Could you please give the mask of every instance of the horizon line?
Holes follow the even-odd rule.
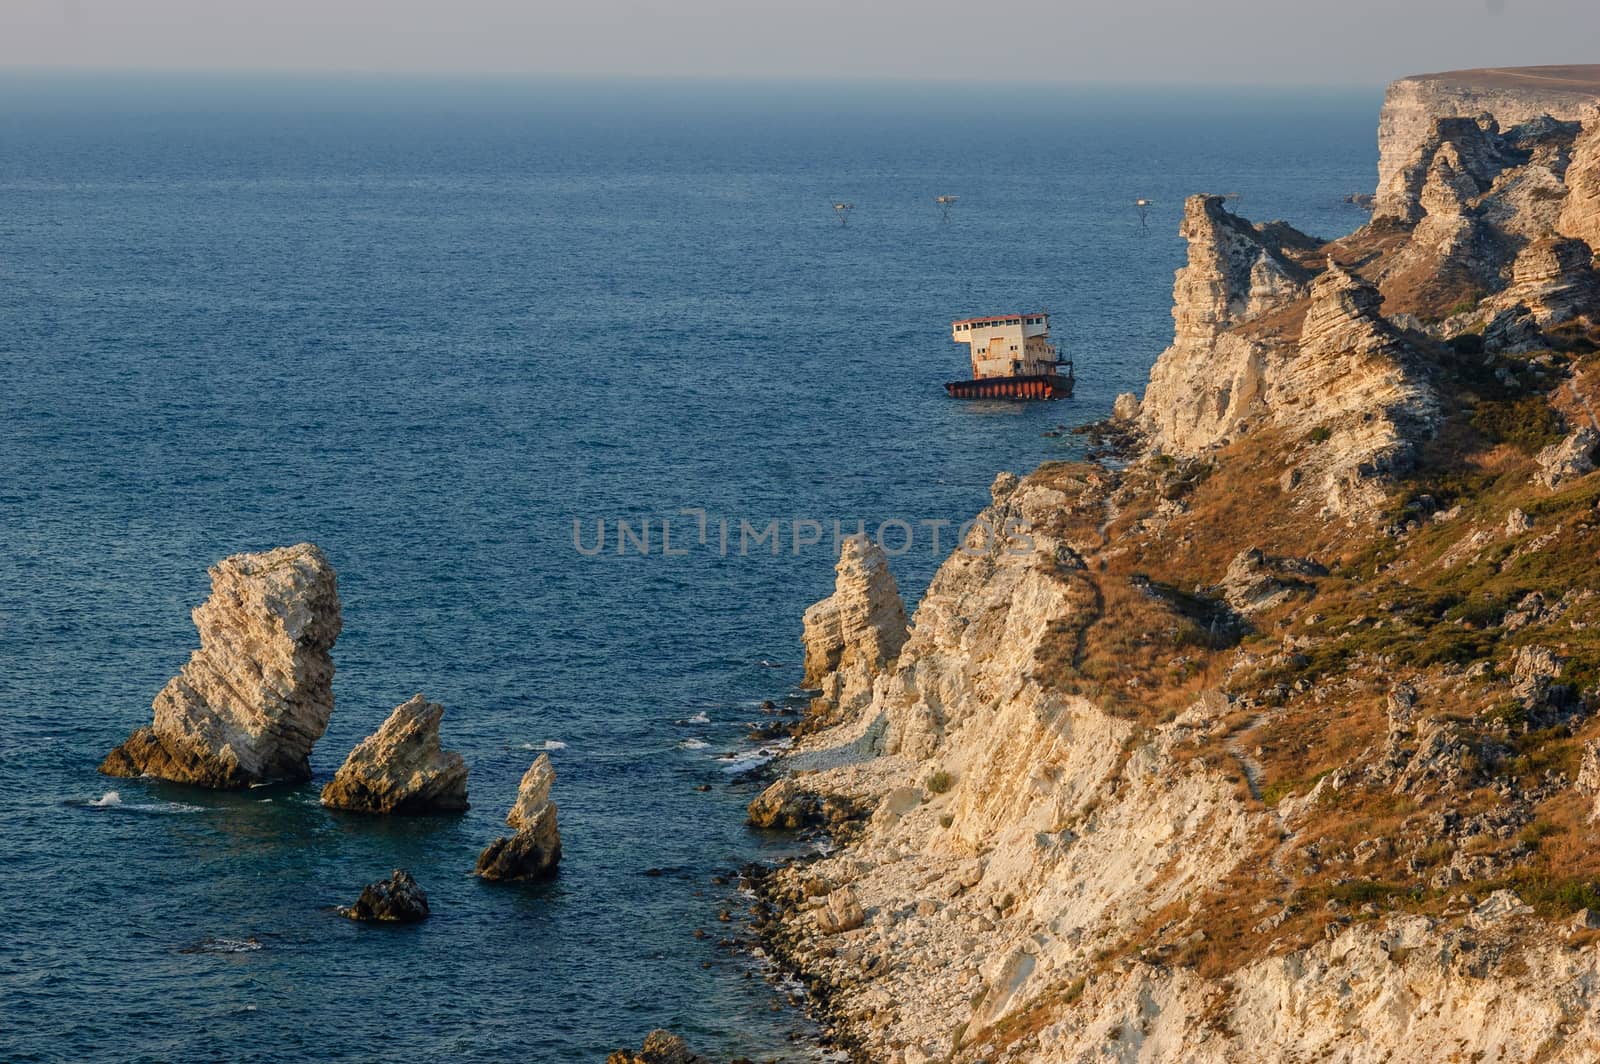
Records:
[[[1393,81],[1422,74],[1400,74],[1386,80],[1356,81],[1236,81],[1097,79],[1039,79],[983,80],[925,75],[794,73],[653,73],[620,72],[420,69],[403,70],[320,67],[107,66],[64,64],[0,64],[0,75],[108,77],[112,76],[273,78],[287,80],[333,79],[348,80],[408,79],[442,81],[615,83],[704,85],[734,84],[826,86],[934,86],[979,91],[1034,88],[1183,89],[1207,88],[1226,89],[1381,90]]]

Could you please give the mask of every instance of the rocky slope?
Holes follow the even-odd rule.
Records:
[[[868,1061],[1598,1060],[1600,1046],[1600,841],[1589,824],[1600,788],[1599,480],[1588,394],[1600,361],[1600,311],[1582,246],[1560,229],[1566,176],[1586,161],[1588,129],[1514,111],[1491,118],[1434,113],[1413,149],[1416,206],[1328,244],[1231,216],[1213,196],[1190,200],[1183,223],[1191,254],[1175,285],[1175,336],[1140,403],[1118,403],[1143,438],[1121,467],[1060,463],[996,482],[986,524],[1026,530],[971,540],[938,570],[896,655],[874,655],[874,629],[852,626],[825,660],[881,659],[877,673],[852,679],[850,711],[828,702],[751,813],[754,822],[831,833],[834,847],[761,880],[769,948],[808,981],[840,1044]]]
[[[310,543],[253,554],[240,554],[224,559],[209,569],[213,593],[192,615],[202,643],[183,668],[155,697],[153,725],[138,730],[104,759],[99,771],[114,776],[151,776],[210,788],[233,789],[265,782],[309,779],[309,753],[325,730],[333,709],[331,649],[342,627],[335,572],[322,552]]]
[[[321,803],[327,807],[359,812],[397,814],[460,812],[469,808],[467,792],[468,767],[460,754],[442,749],[438,730],[445,707],[429,702],[419,693],[396,708],[375,733],[356,746],[333,778],[321,791]]]

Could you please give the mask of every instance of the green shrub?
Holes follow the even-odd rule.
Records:
[[[934,794],[944,794],[950,790],[954,781],[952,776],[948,771],[940,770],[933,773],[926,782],[927,789]]]
[[[1529,396],[1521,399],[1480,403],[1471,418],[1473,427],[1491,442],[1509,444],[1529,455],[1561,437],[1561,422],[1559,416],[1541,396]]]

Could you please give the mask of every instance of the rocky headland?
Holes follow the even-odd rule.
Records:
[[[307,780],[311,776],[309,753],[326,728],[334,707],[332,648],[342,626],[335,571],[316,545],[304,544],[264,552],[234,555],[210,567],[211,596],[192,613],[201,644],[181,670],[154,698],[154,723],[136,731],[105,758],[99,770],[113,777],[149,776],[214,789],[237,789],[260,783]]]
[[[556,777],[548,755],[541,752],[520,781],[518,795],[505,820],[514,831],[514,835],[498,838],[482,851],[476,864],[475,873],[489,880],[537,880],[551,878],[556,874],[561,856],[561,842],[557,819],[557,805],[549,798]]]
[[[438,731],[445,707],[427,701],[420,692],[396,708],[375,733],[356,746],[331,781],[321,791],[321,803],[329,808],[377,814],[413,814],[462,812],[469,808],[467,789],[468,767],[459,753],[443,750]]]
[[[906,630],[894,625],[887,568],[863,552],[840,560],[835,594],[806,615],[807,683],[823,691],[779,778],[750,808],[754,823],[830,833],[827,852],[761,877],[762,933],[773,955],[805,980],[837,1043],[862,1062],[1338,1060],[1587,1062],[1600,1059],[1600,573],[1599,423],[1600,309],[1595,280],[1600,68],[1542,68],[1408,78],[1391,88],[1380,129],[1384,159],[1373,222],[1333,242],[1236,216],[1211,195],[1190,199],[1182,226],[1190,254],[1174,285],[1174,342],[1155,364],[1145,395],[1117,401],[1123,463],[1049,463],[1025,478],[999,477],[983,524],[1027,533],[972,538],[940,567]]]

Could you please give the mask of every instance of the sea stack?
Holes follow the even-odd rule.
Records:
[[[442,750],[438,728],[445,708],[417,694],[394,710],[378,730],[356,746],[331,781],[322,790],[321,801],[324,806],[348,811],[382,814],[418,814],[462,812],[468,808],[467,765],[459,753]]]
[[[554,876],[561,857],[561,844],[557,821],[557,806],[549,798],[555,775],[548,754],[540,754],[521,780],[517,798],[506,818],[506,823],[516,831],[514,835],[497,839],[480,854],[474,873],[492,880],[513,880],[546,879]]]
[[[837,564],[834,594],[806,609],[803,619],[804,687],[821,689],[811,708],[812,722],[830,722],[844,718],[871,701],[873,682],[898,655],[908,636],[906,611],[883,549],[863,535],[843,539]]]
[[[138,730],[109,754],[99,768],[103,774],[122,777],[150,776],[213,789],[238,789],[261,783],[309,779],[309,753],[325,730],[334,707],[331,650],[342,626],[335,571],[319,547],[305,543],[264,552],[233,555],[209,568],[213,593],[192,614],[202,645],[154,699],[154,723]]]

